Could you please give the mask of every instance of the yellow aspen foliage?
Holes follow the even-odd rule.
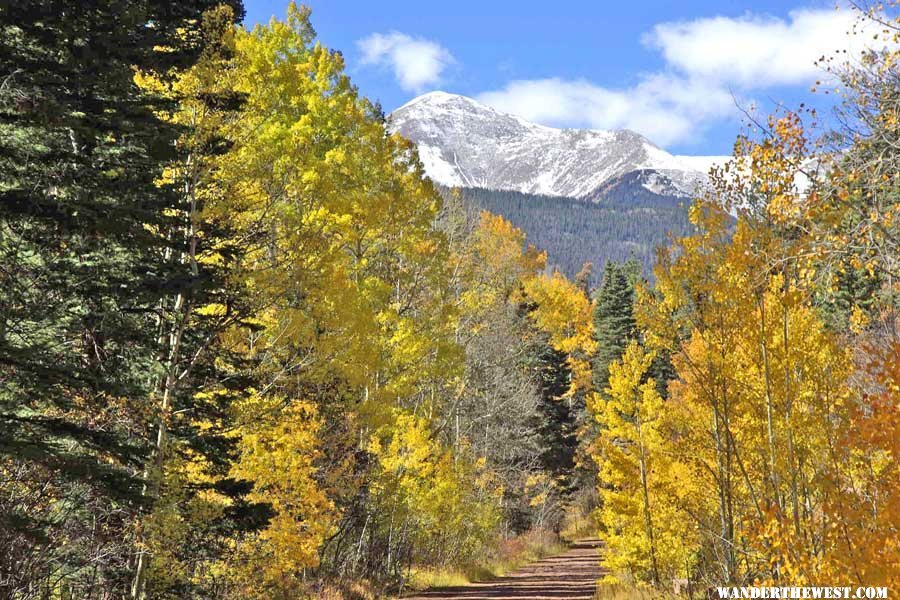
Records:
[[[314,405],[308,402],[253,395],[237,407],[236,421],[243,424],[237,446],[239,455],[231,474],[234,478],[253,482],[253,489],[248,496],[248,501],[268,504],[274,513],[265,529],[240,543],[239,552],[243,566],[236,575],[240,585],[245,586],[246,597],[274,598],[289,597],[300,588],[301,582],[298,577],[305,568],[319,565],[318,549],[326,537],[332,532],[337,515],[332,502],[327,498],[318,481],[319,474],[317,466],[322,456],[320,437],[321,421]]]
[[[401,535],[412,536],[418,553],[417,562],[421,564],[446,564],[451,558],[472,557],[487,544],[499,523],[503,489],[481,460],[471,460],[464,456],[455,456],[436,441],[428,424],[424,419],[407,413],[398,412],[393,423],[383,427],[370,438],[368,449],[378,464],[370,490],[375,496],[373,509],[387,524],[390,539],[400,540]],[[398,549],[388,546],[389,553]]]
[[[232,503],[231,499],[215,490],[214,485],[221,477],[212,466],[208,459],[186,447],[179,445],[171,450],[171,458],[165,461],[160,477],[161,481],[159,496],[152,512],[141,522],[142,544],[151,557],[148,571],[153,590],[173,589],[191,583],[195,579],[198,569],[207,568],[203,557],[193,556],[191,552],[191,540],[199,536],[210,536],[219,520]]]
[[[812,264],[806,256],[802,237],[784,230],[797,216],[796,159],[803,154],[802,134],[795,119],[772,121],[778,140],[744,148],[750,162],[733,177],[719,179],[711,196],[696,203],[690,215],[698,231],[661,254],[655,293],[642,292],[637,318],[649,347],[669,350],[678,378],[670,383],[666,414],[671,456],[685,468],[692,484],[676,488],[672,501],[697,530],[696,546],[691,549],[700,579],[711,585],[717,582],[817,582],[826,574],[823,564],[832,516],[829,507],[842,491],[833,478],[843,461],[836,459],[850,422],[852,358],[815,308],[803,269]],[[738,216],[732,226],[729,209]]]
[[[557,350],[567,355],[567,362],[572,374],[568,395],[581,391],[589,390],[592,384],[591,368],[589,358],[596,350],[591,303],[581,288],[557,271],[550,276],[542,275],[528,279],[524,283],[525,295],[538,306],[530,315],[538,328],[550,335],[550,343]]]
[[[459,266],[459,278],[463,287],[460,297],[461,307],[473,322],[473,327],[478,327],[477,321],[487,316],[493,307],[521,299],[521,283],[532,278],[542,271],[546,263],[546,253],[540,252],[530,245],[526,245],[525,234],[502,217],[486,211],[481,211],[475,228],[468,238],[467,242],[454,258]]]
[[[197,145],[214,143],[228,150],[207,158],[194,173],[204,196],[203,209],[191,218],[232,233],[230,239],[199,260],[228,267],[228,281],[250,312],[224,326],[218,339],[230,354],[220,360],[258,383],[256,390],[234,407],[233,439],[239,452],[230,476],[253,486],[246,500],[269,506],[273,516],[263,530],[228,540],[235,553],[221,566],[245,597],[297,597],[304,593],[304,573],[319,566],[321,547],[341,516],[338,506],[352,502],[358,486],[377,476],[352,464],[372,432],[395,423],[394,409],[413,406],[431,416],[443,401],[439,387],[460,377],[462,352],[454,340],[458,309],[449,291],[451,279],[446,240],[433,226],[442,204],[407,141],[387,133],[373,106],[359,97],[344,73],[342,56],[316,42],[307,9],[290,4],[286,21],[228,31],[223,41],[229,50],[176,79],[174,92],[186,98],[169,118],[197,129]],[[419,472],[431,482],[452,483],[426,489],[452,492],[440,512],[462,497],[464,507],[483,506],[471,498],[472,490],[488,490],[489,472],[475,460],[463,462],[438,446],[428,448],[437,472]],[[241,100],[237,116],[212,111],[201,99],[207,91]],[[449,524],[467,532],[460,539],[493,531],[493,524],[472,517],[475,511]],[[409,503],[410,518],[436,523],[438,512],[427,504]],[[231,315],[230,304],[195,307],[204,319]],[[340,446],[346,457],[322,456],[322,443]],[[142,74],[142,85],[165,85]],[[493,506],[491,493],[484,492],[484,506]]]
[[[546,528],[559,504],[561,495],[559,482],[554,480],[550,474],[542,471],[528,476],[524,483],[524,489],[528,497],[528,504],[535,512],[534,523],[537,528]]]
[[[666,436],[664,403],[653,380],[647,376],[654,356],[644,351],[637,342],[631,341],[621,359],[610,365],[609,387],[605,399],[595,394],[589,407],[600,428],[594,447],[594,458],[599,467],[601,507],[597,509],[601,538],[605,545],[602,562],[608,571],[607,580],[614,582],[649,582],[657,584],[688,576],[692,552],[695,548],[694,527],[680,512],[676,498],[685,496],[692,483],[685,468],[672,458]]]
[[[777,276],[756,306],[748,303],[741,319],[729,323],[720,312],[722,326],[717,329],[694,330],[674,362],[680,378],[670,387],[670,415],[676,434],[674,452],[691,470],[694,480],[719,492],[718,507],[704,501],[691,509],[694,515],[708,514],[698,521],[710,544],[722,534],[722,516],[726,519],[725,537],[736,551],[732,562],[724,566],[732,570],[731,577],[751,576],[768,581],[812,581],[815,573],[798,568],[791,573],[786,566],[813,558],[821,544],[826,517],[823,511],[834,490],[827,482],[836,443],[846,425],[849,355],[839,348],[811,307],[792,305]],[[772,531],[791,532],[791,543],[772,545]]]
[[[546,263],[546,253],[526,244],[525,234],[504,218],[482,210],[472,244],[472,248],[481,261],[489,277],[497,279],[509,286],[516,282],[530,278],[542,270]]]
[[[302,348],[305,381],[329,381],[336,377],[361,390],[373,420],[385,418],[382,409],[418,393],[419,383],[435,373],[453,373],[460,355],[451,342],[455,310],[444,294],[447,276],[446,244],[432,226],[441,200],[423,174],[408,142],[388,134],[368,103],[360,99],[344,74],[342,56],[314,43],[307,10],[290,5],[286,22],[275,21],[236,35],[235,89],[246,96],[242,118],[227,131],[234,146],[222,159],[218,173],[225,192],[215,217],[242,226],[255,245],[242,256],[242,277],[248,294],[267,307],[265,332],[254,342],[254,352],[268,361],[276,373],[299,359],[291,354]]]

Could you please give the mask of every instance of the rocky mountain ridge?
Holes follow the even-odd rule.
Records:
[[[389,128],[416,143],[427,175],[443,186],[515,191],[530,194],[597,200],[603,199],[600,191],[627,174],[640,172],[638,179],[644,188],[660,196],[682,198],[693,196],[706,180],[706,173],[712,165],[724,162],[729,157],[681,156],[670,154],[639,134],[629,130],[559,129],[532,123],[520,117],[501,112],[468,97],[440,92],[432,92],[413,99],[388,116]]]

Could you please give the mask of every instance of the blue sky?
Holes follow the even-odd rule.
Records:
[[[853,19],[846,9],[836,11],[833,2],[815,0],[793,4],[784,0],[681,0],[585,1],[432,0],[306,0],[312,11],[312,22],[323,43],[344,53],[350,76],[363,94],[380,102],[388,112],[419,94],[436,89],[472,96],[495,107],[549,125],[565,127],[634,128],[668,150],[686,154],[728,154],[744,119],[734,103],[767,114],[780,102],[792,107],[802,102],[827,108],[829,98],[808,91],[821,74],[813,65],[815,58],[849,44],[844,34]],[[245,0],[248,25],[284,16],[287,0]]]

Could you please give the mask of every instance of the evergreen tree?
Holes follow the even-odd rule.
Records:
[[[831,328],[837,331],[846,332],[850,329],[851,319],[856,311],[867,322],[871,319],[879,306],[879,291],[883,284],[881,274],[873,270],[870,274],[866,269],[855,266],[846,258],[840,262],[840,267],[832,278],[831,285],[824,289],[817,290],[818,302],[825,320]]]
[[[538,409],[540,421],[536,427],[541,443],[541,458],[544,468],[563,484],[562,488],[568,492],[571,485],[571,477],[575,464],[575,455],[577,448],[577,416],[572,401],[564,397],[569,385],[569,370],[566,364],[566,355],[547,344],[540,344],[533,359],[532,368],[539,384],[540,398]]]
[[[572,375],[567,360],[567,354],[553,347],[547,333],[532,327],[529,337],[526,365],[537,385],[539,394],[534,429],[537,435],[541,468],[553,479],[555,489],[564,496],[570,495],[574,488],[574,475],[578,442],[577,436],[579,412],[574,399],[568,396]],[[538,308],[534,303],[524,303],[519,307],[524,316]]]
[[[1,579],[25,598],[51,576],[65,595],[88,598],[93,594],[120,595],[127,580],[127,527],[140,502],[141,465],[148,449],[148,404],[159,375],[159,300],[175,288],[199,285],[184,268],[165,260],[182,250],[166,233],[178,229],[180,195],[176,183],[160,184],[166,165],[176,157],[175,141],[184,129],[157,116],[174,101],[140,89],[134,82],[134,70],[163,73],[192,64],[204,45],[199,30],[200,16],[213,2],[92,1],[79,3],[33,0],[2,4],[0,18],[0,265],[0,468],[4,473],[0,494],[2,567]]]
[[[622,198],[593,202],[581,199],[544,196],[510,191],[466,188],[458,192],[474,217],[483,209],[502,216],[526,234],[530,243],[546,251],[550,268],[557,268],[571,278],[577,278],[586,260],[599,267],[590,274],[585,273],[589,287],[598,286],[602,276],[601,266],[608,261],[624,262],[632,258],[641,264],[643,272],[649,275],[655,262],[656,248],[667,243],[670,235],[680,236],[691,233],[687,212],[682,199],[668,197],[651,199],[642,197],[642,186],[621,191]],[[444,190],[445,198],[451,194]]]
[[[635,283],[640,274],[640,265],[633,259],[625,263],[607,262],[601,283],[596,293],[593,319],[598,349],[593,361],[593,374],[595,388],[602,392],[606,387],[609,375],[609,365],[620,358],[629,342],[637,338],[637,330],[634,315]]]

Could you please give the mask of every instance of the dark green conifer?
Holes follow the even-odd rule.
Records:
[[[181,196],[176,186],[158,185],[164,166],[177,157],[175,141],[183,132],[160,120],[156,112],[172,100],[155,97],[135,86],[134,69],[160,72],[193,64],[202,48],[201,13],[216,3],[209,0],[178,2],[142,0],[26,0],[0,3],[0,438],[0,468],[5,473],[0,488],[0,579],[11,586],[12,595],[27,594],[51,577],[64,597],[89,597],[98,593],[119,597],[127,586],[128,519],[139,509],[142,465],[148,449],[148,405],[159,376],[159,300],[179,288],[205,285],[167,258],[179,252],[181,240],[165,235],[179,227]]]
[[[634,315],[635,282],[640,275],[640,264],[631,260],[625,263],[607,262],[600,285],[596,293],[594,315],[595,336],[598,343],[598,348],[593,363],[593,372],[595,388],[602,392],[606,387],[609,375],[609,365],[621,357],[629,342],[638,336]]]

